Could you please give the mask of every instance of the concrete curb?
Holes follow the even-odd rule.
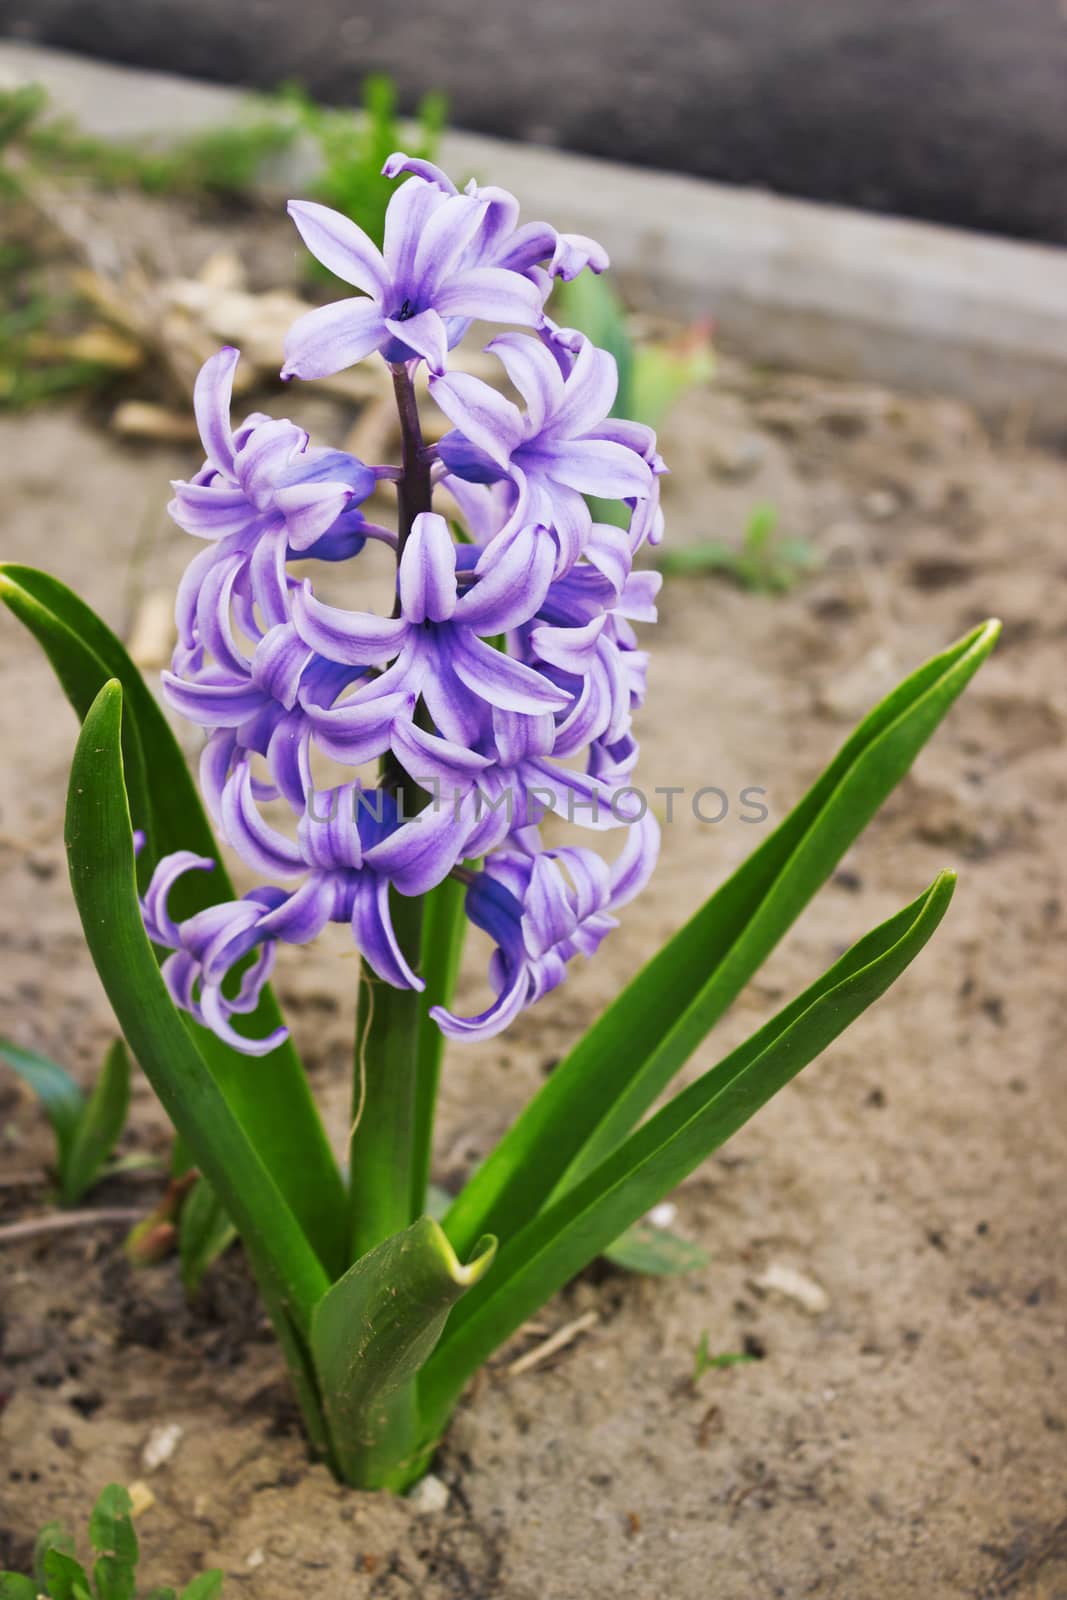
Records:
[[[606,245],[635,305],[687,316],[712,315],[721,339],[756,360],[831,375],[959,396],[991,414],[1016,414],[1038,433],[1067,432],[1067,250],[1022,243],[818,204],[453,132],[443,141],[442,164],[456,174],[474,174],[514,190],[528,216],[545,216],[563,228],[589,233]],[[75,117],[86,130],[103,137],[175,136],[231,117],[243,98],[240,91],[162,74],[126,69],[31,46],[0,44],[0,84],[39,81],[59,109]],[[289,176],[295,186],[310,170],[298,162]]]

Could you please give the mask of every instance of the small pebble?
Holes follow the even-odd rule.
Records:
[[[142,1451],[141,1460],[146,1471],[151,1472],[166,1464],[173,1456],[183,1435],[183,1428],[178,1423],[159,1424],[151,1430]]]
[[[893,491],[884,488],[872,490],[865,495],[861,503],[864,513],[874,521],[884,521],[893,517],[900,509],[900,499]]]
[[[648,1221],[654,1227],[660,1229],[667,1229],[672,1226],[678,1216],[678,1206],[669,1200],[655,1205],[648,1213]]]
[[[820,1314],[828,1309],[830,1303],[828,1294],[817,1282],[792,1268],[779,1263],[772,1263],[761,1276],[753,1280],[753,1287],[768,1292],[776,1292],[796,1302],[806,1311],[813,1315]]]
[[[436,1476],[430,1474],[420,1480],[407,1497],[408,1501],[417,1511],[435,1513],[443,1511],[447,1506],[450,1492],[446,1484]]]

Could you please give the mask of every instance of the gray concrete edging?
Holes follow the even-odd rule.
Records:
[[[1067,251],[839,208],[452,131],[442,143],[441,162],[451,173],[499,183],[518,194],[527,217],[544,216],[561,228],[591,234],[604,244],[635,306],[687,316],[712,316],[722,341],[758,361],[964,398],[988,414],[1013,414],[1038,433],[1067,432]],[[0,85],[39,81],[57,107],[98,137],[172,137],[218,123],[235,113],[243,92],[164,74],[113,66],[57,51],[0,43]],[[287,176],[295,188],[310,175],[308,162],[296,161]]]

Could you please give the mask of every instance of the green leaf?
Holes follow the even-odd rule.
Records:
[[[170,1586],[160,1586],[150,1591],[145,1598],[145,1600],[179,1600],[176,1590]]]
[[[602,1255],[614,1265],[634,1274],[653,1276],[675,1276],[701,1270],[710,1264],[710,1256],[703,1248],[668,1231],[639,1221],[628,1229],[602,1251]]]
[[[238,1227],[291,1364],[297,1342],[308,1334],[312,1309],[329,1285],[322,1265],[266,1166],[227,1102],[173,1006],[144,930],[136,892],[132,832],[123,779],[121,748],[122,688],[114,679],[103,687],[85,720],[72,763],[66,822],[66,841],[74,896],[93,960],[124,1033],[163,1106]],[[293,1371],[305,1412],[314,1417],[314,1387],[305,1368]]]
[[[43,1572],[50,1600],[91,1600],[88,1577],[83,1568],[72,1556],[54,1546],[46,1551],[43,1558]]]
[[[924,895],[859,941],[819,980],[731,1054],[681,1092],[609,1155],[502,1246],[492,1276],[457,1306],[441,1344],[424,1370],[418,1387],[425,1427],[432,1434],[440,1427],[463,1386],[477,1367],[556,1291],[734,1133],[891,985],[923,947],[943,917],[955,886],[953,874],[941,873]]]
[[[468,1265],[461,1265],[437,1222],[425,1216],[363,1256],[329,1291],[315,1309],[310,1340],[326,1414],[342,1473],[349,1482],[365,1488],[402,1487],[417,1469],[420,1431],[412,1381],[436,1344],[451,1307],[487,1273],[496,1248],[494,1239],[481,1239]]]
[[[217,860],[213,872],[189,872],[175,888],[171,908],[180,919],[234,894],[182,751],[150,689],[117,637],[87,605],[56,579],[31,567],[0,563],[0,598],[40,643],[80,721],[110,677],[122,683],[126,710],[123,719],[123,764],[131,811],[147,838],[137,866],[142,886],[159,857],[183,848]],[[297,1053],[288,1041],[261,1062],[252,1062],[188,1018],[185,1022],[232,1108],[271,1171],[329,1271],[338,1273],[348,1259],[344,1186]],[[263,1035],[278,1027],[282,1015],[267,987],[248,1023],[251,1034]],[[270,1094],[263,1094],[263,1074],[270,1074]]]
[[[89,1538],[93,1549],[98,1553],[114,1555],[122,1562],[132,1567],[136,1566],[139,1553],[138,1542],[131,1518],[133,1503],[128,1491],[122,1484],[110,1483],[101,1493],[92,1512],[89,1525]]]
[[[0,1573],[0,1600],[37,1600],[38,1591],[37,1586],[29,1577],[10,1571]]]
[[[93,1578],[97,1600],[134,1600],[136,1585],[136,1568],[110,1555],[103,1555],[98,1558],[93,1567]]]
[[[85,1104],[85,1098],[80,1088],[62,1067],[41,1055],[0,1039],[0,1055],[35,1093],[41,1101],[55,1136],[57,1155],[57,1170],[61,1178],[68,1166],[70,1151]]]
[[[507,1239],[533,1217],[546,1200],[606,1156],[641,1118],[786,932],[897,783],[997,641],[999,623],[985,624],[909,677],[861,723],[814,786],[776,830],[635,977],[558,1066],[456,1200],[444,1223],[453,1245],[461,1253],[486,1230]]]
[[[688,392],[711,379],[714,368],[710,337],[706,330],[696,327],[685,332],[680,338],[665,342],[645,343],[637,345],[634,355],[629,409],[625,414],[657,430],[675,404]]]
[[[182,1590],[180,1600],[215,1600],[221,1592],[225,1576],[223,1569],[210,1569],[193,1580]]]
[[[179,1224],[179,1247],[182,1279],[187,1295],[195,1294],[206,1271],[234,1241],[237,1231],[210,1184],[201,1176],[182,1203]]]
[[[112,1043],[78,1124],[61,1178],[62,1198],[66,1204],[73,1204],[94,1182],[123,1130],[128,1112],[130,1072],[128,1055],[121,1039]]]

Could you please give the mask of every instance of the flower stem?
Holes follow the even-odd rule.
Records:
[[[419,1053],[422,1001],[418,991],[397,989],[380,981],[362,964],[358,1007],[352,1133],[350,1144],[350,1252],[353,1261],[410,1224],[421,1213],[424,1179],[427,1108],[421,1105]],[[425,458],[413,380],[407,367],[399,364],[391,368],[401,428],[403,473],[398,482],[398,560],[416,517],[432,507],[430,464]],[[390,897],[393,926],[406,959],[416,972],[422,964],[423,897],[405,897],[393,892]],[[388,754],[383,760],[383,781],[395,787],[406,817],[416,816],[427,796]]]

